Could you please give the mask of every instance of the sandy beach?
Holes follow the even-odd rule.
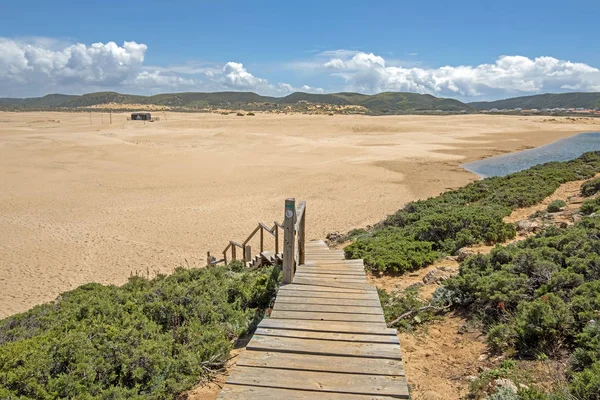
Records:
[[[62,292],[88,282],[123,284],[132,273],[153,276],[157,272],[168,273],[177,267],[204,266],[207,250],[218,255],[230,239],[242,241],[259,221],[269,224],[282,218],[284,198],[291,197],[307,200],[308,239],[322,238],[331,231],[345,231],[375,223],[412,200],[431,196],[477,179],[459,167],[461,163],[544,144],[581,132],[600,131],[600,120],[567,120],[563,118],[474,115],[369,117],[361,116],[261,115],[240,117],[233,115],[158,113],[159,122],[126,121],[127,113],[113,113],[111,125],[108,114],[93,113],[87,113],[0,113],[0,319],[53,299]]]

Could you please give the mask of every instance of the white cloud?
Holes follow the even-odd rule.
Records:
[[[12,81],[24,84],[45,84],[68,85],[79,83],[97,86],[112,85],[118,84],[129,78],[133,77],[142,65],[147,46],[133,42],[125,42],[120,46],[113,42],[104,43],[95,43],[89,46],[79,43],[70,45],[61,49],[53,49],[49,46],[44,46],[44,41],[31,44],[8,39],[0,38],[0,81]]]
[[[263,88],[269,88],[268,80],[256,77],[247,71],[244,67],[242,63],[232,62],[227,62],[222,69],[223,74],[220,81],[226,86],[235,90],[257,90]]]
[[[495,98],[504,96],[530,94],[545,92],[558,92],[568,90],[593,91],[600,90],[600,69],[581,63],[576,63],[549,57],[540,57],[533,59],[521,56],[500,56],[494,64],[483,64],[475,66],[445,66],[437,69],[413,68],[387,66],[383,58],[372,53],[358,53],[349,58],[333,58],[322,64],[323,68],[334,71],[329,75],[343,78],[346,83],[346,89],[368,93],[374,93],[384,91],[406,91],[462,98]]]
[[[195,91],[251,91],[267,95],[284,95],[298,91],[323,94],[326,90],[321,87],[297,84],[300,78],[327,85],[327,91],[333,92],[342,90],[375,93],[383,91],[408,91],[469,100],[489,99],[547,92],[582,91],[600,91],[600,70],[590,65],[547,57],[501,56],[491,64],[446,66],[438,68],[426,68],[417,62],[382,57],[376,54],[343,49],[323,51],[308,59],[282,64],[291,76],[282,83],[274,84],[264,77],[256,76],[241,63],[233,61],[222,63],[191,61],[180,65],[146,66],[144,62],[148,48],[145,44],[125,41],[120,46],[114,42],[87,44],[69,42],[61,39],[35,37],[12,39],[0,37],[0,97],[19,97],[36,96],[54,92],[79,93],[107,90],[144,94],[178,90]]]
[[[326,91],[322,88],[312,87],[308,85],[304,85],[300,87],[294,87],[293,85],[286,83],[279,83],[277,88],[279,93],[286,94],[290,94],[296,92],[319,93],[323,93]]]

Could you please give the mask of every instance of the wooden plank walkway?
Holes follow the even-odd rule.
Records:
[[[409,399],[399,341],[395,329],[387,328],[376,289],[366,281],[362,260],[344,260],[343,251],[330,250],[323,241],[313,241],[306,244],[306,263],[297,267],[293,282],[280,288],[271,316],[261,322],[246,349],[237,362],[220,394],[218,399],[357,399]]]

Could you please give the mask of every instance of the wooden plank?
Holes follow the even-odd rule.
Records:
[[[247,346],[247,350],[260,351],[273,351],[289,353],[321,355],[327,355],[370,358],[376,358],[391,359],[400,361],[402,359],[399,344],[358,342],[348,342],[314,339],[301,339],[288,337],[266,336],[255,334]]]
[[[375,300],[380,301],[377,293],[369,291],[354,291],[350,292],[346,291],[337,291],[334,289],[316,287],[322,290],[313,289],[309,286],[302,287],[301,285],[286,289],[280,288],[277,295],[284,295],[288,297],[298,297],[329,298],[340,298],[366,300]]]
[[[297,269],[314,269],[341,270],[356,271],[365,272],[364,265],[362,264],[319,264],[321,265],[313,264],[305,264],[297,267]]]
[[[272,387],[301,390],[308,390],[312,392],[309,398],[313,398],[321,392],[359,394],[369,395],[375,392],[379,395],[400,396],[409,397],[405,377],[389,376],[369,376],[354,374],[291,370],[275,370],[267,368],[237,366],[232,372],[227,381],[230,384],[248,385],[266,387]],[[268,377],[273,378],[275,375],[277,379],[264,379]]]
[[[335,298],[309,297],[305,297],[299,298],[282,293],[276,299],[277,303],[290,303],[297,304],[299,303],[308,305],[309,304],[336,305],[358,306],[371,307],[381,307],[379,299],[369,300],[361,299]]]
[[[274,368],[283,368],[295,370],[302,370],[317,371],[375,375],[404,376],[405,374],[403,363],[397,360],[336,356],[327,355],[327,356],[314,355],[260,351],[245,351],[236,362],[237,365],[246,366]]]
[[[277,311],[275,310],[271,312],[271,319],[289,319],[312,320],[337,321],[373,323],[385,323],[383,315],[361,314],[331,313],[300,311]]]
[[[348,275],[366,277],[365,269],[355,269],[351,268],[343,269],[330,269],[325,267],[319,268],[314,268],[300,267],[296,269],[296,273],[310,274],[331,275],[335,276]],[[325,275],[324,278],[328,278]]]
[[[326,287],[340,289],[348,289],[363,290],[369,292],[376,292],[376,290],[373,286],[366,283],[359,283],[337,282],[334,280],[327,280],[315,278],[307,278],[299,277],[293,279],[293,284],[298,285],[308,286],[315,287]]]
[[[354,275],[354,277],[366,277],[365,271],[360,269],[345,269],[329,270],[324,267],[322,268],[297,268],[295,275],[301,274],[318,275],[314,278],[335,278],[336,276],[347,275]],[[327,276],[318,276],[323,274]],[[352,279],[352,276],[347,277]]]
[[[324,286],[317,285],[295,284],[288,284],[280,287],[279,292],[289,290],[312,291],[321,291],[341,293],[374,293],[374,291],[370,289],[340,288],[335,288]]]
[[[399,340],[397,336],[374,335],[370,334],[341,333],[337,332],[321,332],[283,329],[263,328],[257,328],[255,334],[266,336],[271,336],[286,337],[302,339],[313,339],[339,341],[350,342],[361,342],[378,343],[399,344]]]
[[[386,400],[397,399],[397,397],[374,395],[361,395],[331,392],[332,393],[276,388],[269,388],[245,385],[231,384],[223,387],[218,398],[224,400],[305,400],[315,398],[316,395],[321,400]]]
[[[327,281],[333,280],[338,282],[359,283],[367,283],[365,276],[340,275],[328,274],[320,274],[299,272],[295,276],[299,278],[316,279]]]
[[[397,333],[395,329],[389,328],[384,324],[378,324],[355,322],[341,322],[305,320],[297,320],[279,319],[265,318],[259,323],[258,327],[262,328],[283,329],[303,330],[325,332],[333,332],[363,334],[371,334],[392,336],[396,336]]]
[[[383,311],[379,305],[374,307],[355,306],[343,305],[329,305],[315,304],[291,303],[280,302],[277,300],[274,306],[273,310],[278,311],[298,311],[317,312],[321,313],[324,312],[343,313],[362,314],[383,315]]]
[[[339,268],[317,267],[311,267],[301,266],[296,269],[296,273],[310,273],[340,275],[344,274],[349,275],[353,275],[366,276],[364,268]]]

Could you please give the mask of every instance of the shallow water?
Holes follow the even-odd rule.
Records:
[[[503,176],[526,169],[536,165],[554,161],[567,161],[578,157],[586,152],[600,150],[600,132],[579,134],[533,149],[489,158],[461,165],[463,168],[484,178],[494,176]]]

